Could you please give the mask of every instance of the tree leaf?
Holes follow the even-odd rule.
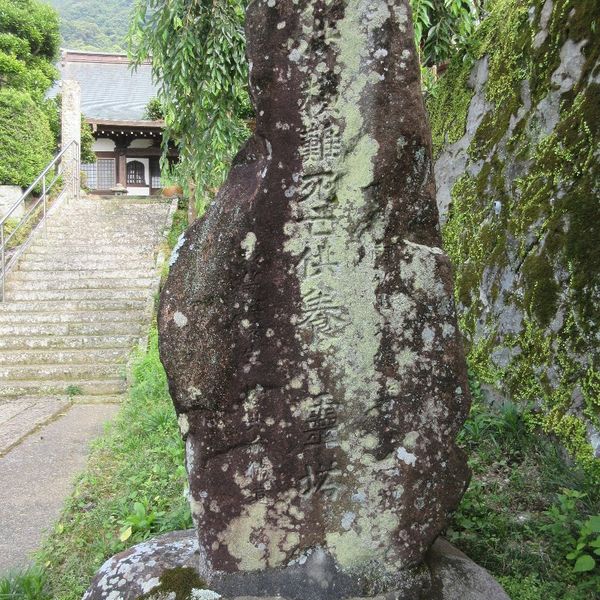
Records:
[[[119,537],[120,541],[124,542],[130,538],[132,534],[132,528],[130,525],[128,528],[123,531]]]
[[[588,528],[591,532],[596,533],[600,533],[600,515],[590,517],[586,522],[584,527]]]
[[[584,554],[578,558],[573,568],[573,572],[577,573],[578,572],[587,572],[592,570],[596,567],[596,562],[593,557],[587,554]]]

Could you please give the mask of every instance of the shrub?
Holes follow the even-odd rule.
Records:
[[[3,159],[0,163],[0,184],[17,185],[24,187],[29,186],[52,158],[55,145],[54,139],[47,116],[43,110],[36,104],[28,93],[7,88],[0,90],[0,155]]]

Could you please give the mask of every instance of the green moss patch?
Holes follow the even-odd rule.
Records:
[[[600,217],[600,85],[588,82],[590,73],[598,72],[600,5],[592,0],[555,0],[544,42],[535,44],[545,0],[490,0],[486,6],[489,13],[467,50],[453,62],[429,100],[434,142],[438,155],[446,144],[464,136],[469,103],[474,91],[467,86],[473,61],[489,56],[489,76],[483,92],[491,109],[484,117],[466,153],[476,170],[457,179],[451,193],[452,201],[443,234],[446,249],[455,266],[455,295],[459,304],[459,320],[469,345],[469,361],[481,379],[504,389],[516,402],[539,407],[538,425],[558,438],[587,469],[590,478],[600,481],[600,465],[594,460],[585,435],[586,425],[582,417],[597,424],[599,420],[598,392],[600,353],[595,342],[600,334]],[[576,43],[587,40],[582,49],[584,68],[578,84],[560,98],[559,122],[550,134],[544,133],[545,112],[536,113],[537,104],[556,88],[551,76],[560,64],[560,50],[568,39]],[[498,315],[485,308],[499,299],[523,314],[523,326],[515,333],[502,332],[497,326]],[[492,354],[500,348],[510,350],[509,366],[500,368],[492,362]],[[513,272],[514,285],[500,298],[502,275],[507,269]],[[525,105],[523,90],[529,88],[532,106]],[[501,215],[492,214],[495,201],[502,202]],[[574,398],[583,393],[584,400],[573,410]],[[487,299],[480,299],[485,275]],[[581,392],[592,381],[594,392]],[[514,125],[517,113],[522,119]]]
[[[175,600],[190,600],[192,596],[192,591],[198,589],[206,589],[206,582],[200,578],[194,569],[190,568],[176,568],[165,571],[159,580],[161,584],[151,591],[138,598],[138,600],[144,600],[153,598],[161,594],[175,593]]]

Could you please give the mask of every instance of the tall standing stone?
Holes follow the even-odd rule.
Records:
[[[360,586],[347,592],[355,595],[401,586],[399,572],[418,565],[461,498],[469,476],[464,455],[454,443],[469,406],[465,365],[455,318],[450,265],[441,248],[431,162],[430,135],[423,103],[408,0],[255,0],[247,11],[247,33],[251,91],[257,115],[256,132],[234,161],[228,180],[208,213],[185,233],[176,249],[160,308],[160,349],[186,445],[192,507],[202,554],[201,574],[211,581],[224,581],[220,573],[267,572],[319,558]],[[345,583],[321,592],[306,591],[302,599],[344,597]]]
[[[81,154],[81,89],[79,83],[74,80],[63,80],[61,83],[61,101],[62,105],[61,120],[61,146],[62,150],[69,148],[63,156],[62,163],[63,178],[67,181],[73,181],[73,193],[76,193],[75,186],[80,184],[76,179],[78,173]],[[76,146],[70,146],[71,142],[76,142]]]

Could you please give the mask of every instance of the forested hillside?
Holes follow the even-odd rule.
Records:
[[[129,27],[130,13],[135,0],[104,0],[100,3],[95,0],[46,0],[59,11],[61,22],[62,45],[70,49],[93,50],[100,50],[114,52],[124,51],[126,46],[126,35]]]

